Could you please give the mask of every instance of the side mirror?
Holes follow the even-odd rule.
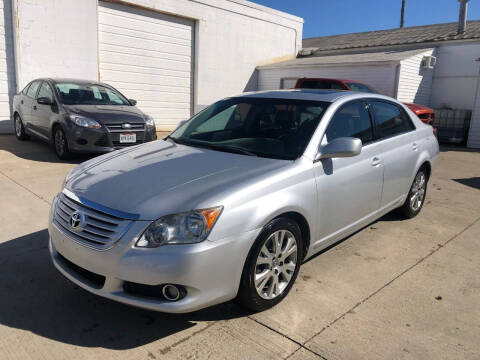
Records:
[[[324,146],[319,146],[319,151],[316,157],[316,160],[331,158],[335,158],[350,157],[356,156],[360,154],[362,149],[362,142],[360,139],[351,137],[341,137],[333,140]]]
[[[128,99],[128,100],[132,106],[135,106],[137,103],[137,101],[133,99]]]
[[[37,98],[37,100],[38,105],[39,104],[46,105],[53,105],[53,100],[51,98],[47,97],[41,97]]]

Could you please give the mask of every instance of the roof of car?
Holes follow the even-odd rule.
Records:
[[[334,102],[342,98],[357,98],[361,95],[367,97],[373,97],[386,98],[384,96],[368,93],[363,93],[341,90],[328,90],[306,89],[291,89],[287,90],[277,90],[254,92],[246,93],[238,95],[238,97],[265,98],[281,99],[300,100],[322,101],[327,102]]]
[[[47,78],[43,79],[36,79],[39,80],[49,80],[55,83],[67,83],[86,84],[103,84],[103,83],[93,80],[82,79],[68,78]]]

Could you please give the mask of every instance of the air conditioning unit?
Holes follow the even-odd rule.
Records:
[[[422,67],[428,69],[433,69],[436,64],[437,58],[434,56],[424,56],[422,60]]]

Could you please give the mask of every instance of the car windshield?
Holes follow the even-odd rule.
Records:
[[[370,93],[377,93],[372,88],[364,84],[358,83],[346,83],[348,87],[349,87],[351,91],[363,92]]]
[[[297,159],[304,151],[320,121],[329,103],[325,102],[296,100],[237,97],[224,100],[217,102],[195,116],[172,133],[169,138],[178,143],[253,156],[290,160]]]
[[[125,97],[117,91],[112,88],[96,84],[63,83],[56,83],[55,88],[62,103],[68,105],[131,105]]]

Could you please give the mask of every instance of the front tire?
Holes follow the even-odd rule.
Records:
[[[399,210],[400,214],[404,217],[408,219],[412,218],[418,215],[422,208],[424,203],[427,187],[428,176],[426,171],[423,166],[417,173],[415,177],[412,185],[406,200],[402,207]]]
[[[25,129],[23,123],[19,115],[17,114],[15,114],[14,118],[14,122],[15,134],[17,139],[23,141],[28,139],[30,137],[26,134]]]
[[[263,311],[276,305],[285,298],[291,289],[298,274],[303,255],[303,245],[300,228],[296,222],[288,218],[280,217],[267,224],[253,245],[245,264],[240,285],[238,299],[241,304],[252,311]]]
[[[58,158],[62,160],[69,159],[71,154],[68,148],[68,144],[67,139],[63,130],[61,126],[57,126],[54,130],[53,143],[54,149],[56,154]]]

